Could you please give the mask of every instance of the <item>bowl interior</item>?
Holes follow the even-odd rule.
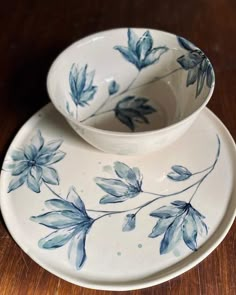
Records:
[[[211,64],[203,52],[185,39],[165,32],[143,29],[117,29],[96,34],[83,39],[75,43],[64,51],[56,60],[49,71],[48,80],[48,91],[53,103],[68,119],[81,124],[105,130],[125,132],[137,132],[154,130],[169,126],[187,117],[207,103],[214,86],[214,74]]]

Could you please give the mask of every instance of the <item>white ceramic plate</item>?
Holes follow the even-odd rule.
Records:
[[[234,220],[236,203],[235,192],[235,145],[229,133],[216,116],[207,109],[203,110],[199,118],[185,135],[174,144],[164,150],[140,157],[130,157],[105,154],[90,146],[77,136],[52,106],[48,105],[32,117],[22,128],[13,140],[5,159],[1,176],[1,208],[4,219],[11,235],[23,250],[35,261],[44,268],[61,278],[78,285],[96,289],[113,290],[129,290],[147,287],[164,282],[188,270],[201,261],[215,249],[225,236]]]

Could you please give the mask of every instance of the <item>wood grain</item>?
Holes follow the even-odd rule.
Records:
[[[2,1],[0,13],[0,91],[1,95],[0,106],[0,161],[2,161],[7,148],[17,131],[26,120],[48,101],[45,84],[47,71],[54,58],[67,46],[73,42],[91,33],[115,27],[149,27],[172,32],[186,37],[203,49],[214,65],[216,76],[216,88],[209,107],[226,124],[235,140],[236,136],[236,38],[236,24],[235,20],[236,6],[236,0],[161,1],[153,0],[123,0],[111,1],[107,0],[65,1],[37,1]],[[1,219],[0,228],[0,294],[27,294],[31,295],[56,294],[104,295],[121,294],[121,292],[108,292],[91,290],[79,287],[62,280],[44,270],[28,257],[16,244],[10,236]],[[135,295],[160,294],[174,294],[209,295],[236,294],[236,282],[235,278],[236,268],[235,246],[236,242],[236,224],[234,224],[222,244],[206,259],[196,267],[184,274],[170,281],[154,287],[142,290],[122,293]]]

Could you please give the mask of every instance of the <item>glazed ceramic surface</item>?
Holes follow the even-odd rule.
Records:
[[[65,117],[76,132],[92,145],[108,153],[125,154],[141,154],[162,148],[170,144],[183,134],[191,125],[199,113],[209,100],[212,94],[215,82],[213,69],[208,59],[201,50],[185,39],[181,37],[160,31],[143,29],[118,29],[99,33],[83,39],[75,43],[65,50],[56,60],[49,71],[47,83],[49,95],[54,105]]]
[[[205,109],[187,133],[173,145],[164,150],[141,157],[131,157],[105,154],[90,146],[72,131],[52,105],[48,105],[31,118],[18,133],[10,147],[5,158],[1,174],[1,208],[4,219],[11,234],[20,247],[34,260],[43,267],[58,276],[75,284],[97,289],[114,290],[130,290],[154,285],[170,279],[186,271],[201,261],[222,241],[234,219],[236,198],[235,191],[235,164],[236,156],[234,142],[225,127],[209,110]]]

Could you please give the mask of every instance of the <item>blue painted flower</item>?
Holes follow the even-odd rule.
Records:
[[[131,168],[125,164],[121,162],[115,162],[114,167],[115,172],[120,179],[109,179],[100,177],[96,177],[95,180],[96,184],[104,191],[107,193],[100,201],[101,204],[113,203],[117,203],[122,202],[134,197],[138,196],[141,191],[142,193],[142,177],[138,168]]]
[[[68,253],[68,257],[70,261],[76,268],[78,270],[82,267],[86,259],[86,250],[85,248],[86,236],[90,229],[95,219],[90,218],[88,215],[84,204],[73,186],[69,191],[68,195],[66,200],[62,199],[52,199],[45,201],[46,206],[54,210],[38,216],[32,216],[30,220],[38,223],[47,227],[55,230],[46,237],[41,239],[38,244],[40,248],[47,249],[55,249],[63,246],[69,242]]]
[[[84,106],[88,105],[88,102],[93,99],[95,94],[97,90],[97,86],[93,86],[93,82],[95,71],[87,72],[87,63],[86,65],[81,67],[80,69],[78,65],[73,64],[71,68],[69,76],[70,92],[72,99],[76,106],[80,105],[80,106],[84,107]]]
[[[46,145],[40,131],[38,130],[35,136],[31,140],[31,144],[27,145],[22,149],[14,150],[11,154],[12,161],[4,163],[4,169],[11,172],[14,177],[10,182],[8,188],[8,193],[20,187],[25,183],[27,184],[28,188],[37,193],[41,192],[40,191],[40,187],[43,182],[53,185],[59,185],[59,177],[56,171],[51,165],[63,159],[66,153],[58,150],[62,143],[62,140],[56,140],[50,141]]]
[[[207,227],[203,220],[205,217],[195,209],[193,208],[191,204],[183,201],[173,201],[170,206],[164,206],[159,208],[151,213],[150,216],[158,218],[158,220],[152,231],[152,233],[148,236],[151,238],[155,238],[164,234],[160,247],[160,254],[165,254],[173,250],[182,239],[187,247],[193,251],[197,251],[197,238],[199,233],[200,235],[209,233]]]
[[[173,171],[169,172],[167,176],[170,179],[174,181],[181,181],[189,179],[193,174],[185,167],[180,165],[175,165],[171,167]]]
[[[135,123],[144,123],[149,124],[149,122],[146,116],[147,115],[151,114],[156,111],[153,107],[147,104],[148,100],[147,98],[131,96],[127,96],[118,102],[114,110],[115,111],[115,115],[119,120],[133,131],[135,130]]]
[[[208,59],[201,50],[197,48],[191,43],[185,39],[181,37],[177,37],[180,46],[188,51],[187,53],[179,57],[177,61],[181,66],[184,70],[188,71],[188,74],[186,84],[187,87],[197,82],[196,91],[196,97],[199,96],[203,88],[204,83],[206,80],[206,84],[210,89],[213,85],[215,80],[214,75],[213,69]]]
[[[128,37],[128,47],[120,46],[115,46],[114,49],[118,50],[126,60],[136,66],[136,67],[139,71],[148,66],[154,64],[158,62],[162,54],[164,54],[169,49],[165,46],[155,47],[153,49],[153,39],[149,31],[147,31],[143,34],[141,38],[138,38],[138,37],[133,30],[129,28],[127,33]]]

